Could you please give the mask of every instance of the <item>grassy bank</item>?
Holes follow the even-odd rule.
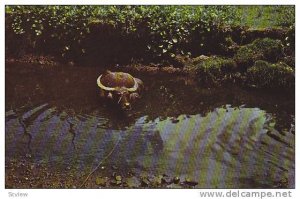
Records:
[[[240,43],[242,30],[233,29],[240,26],[277,28],[282,27],[291,27],[294,23],[293,19],[294,7],[290,6],[193,6],[6,6],[6,31],[7,53],[13,53],[22,54],[29,51],[56,55],[68,59],[84,58],[89,59],[101,56],[109,62],[126,61],[133,59],[161,59],[171,60],[177,54],[195,56],[202,54],[226,54],[229,48],[234,42]],[[257,21],[263,22],[259,25]],[[233,36],[233,32],[238,35]],[[122,57],[123,53],[127,55]]]
[[[187,65],[196,70],[200,80],[217,82],[221,79],[232,79],[232,75],[247,77],[249,67],[253,66],[259,60],[266,61],[272,64],[282,62],[294,68],[295,32],[294,26],[295,12],[294,6],[156,6],[127,6],[6,6],[6,57],[18,58],[30,54],[41,56],[53,56],[62,61],[76,63],[83,65],[113,65],[118,64],[122,65],[136,63],[147,65],[154,63],[160,66],[170,66],[181,68]],[[211,57],[204,62],[193,62],[192,60],[202,55]],[[190,61],[182,61],[183,58]],[[186,63],[194,63],[192,66]]]
[[[248,26],[252,28],[276,28],[287,27],[294,24],[295,9],[291,6],[281,6],[277,5],[269,6],[261,5],[259,6],[241,6],[238,8],[241,12],[241,16],[239,25],[246,26]]]

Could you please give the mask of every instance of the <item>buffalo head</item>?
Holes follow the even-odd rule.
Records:
[[[116,103],[120,106],[122,110],[129,110],[133,107],[131,106],[133,102],[140,98],[140,93],[142,89],[143,85],[142,81],[140,79],[132,77],[130,74],[121,72],[111,72],[109,71],[104,74],[99,76],[97,80],[97,83],[101,90],[101,96],[105,98],[109,99]]]

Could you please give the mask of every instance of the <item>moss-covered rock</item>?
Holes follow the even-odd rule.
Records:
[[[261,60],[259,60],[255,62],[253,66],[248,69],[246,74],[247,76],[247,82],[250,84],[260,88],[293,88],[295,85],[295,76],[294,69],[286,64],[282,62],[281,62],[274,64]]]
[[[203,56],[199,58],[198,57],[194,59],[192,68],[195,70],[196,74],[200,80],[200,81],[211,82],[216,82],[216,81],[224,79],[226,75],[226,74],[234,72],[237,67],[236,63],[233,59],[227,58],[218,57],[214,56],[210,57]]]
[[[268,38],[265,38],[261,39],[257,39],[250,44],[243,46],[239,49],[234,57],[234,59],[237,63],[237,64],[245,69],[254,64],[255,61],[260,60],[265,60],[271,62],[277,62],[280,57],[282,57],[283,53],[283,45],[281,41],[279,40],[275,40]]]

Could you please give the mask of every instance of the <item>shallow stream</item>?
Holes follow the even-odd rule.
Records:
[[[189,83],[186,79],[174,76],[158,75],[135,75],[143,80],[146,88],[142,98],[126,116],[100,100],[95,78],[104,71],[95,67],[53,66],[40,66],[27,64],[6,64],[5,71],[6,75],[5,80],[5,142],[6,160],[29,156],[37,162],[58,170],[70,166],[81,172],[88,172],[93,168],[114,149],[113,153],[105,160],[105,165],[114,165],[124,169],[155,174],[165,174],[192,179],[198,182],[197,188],[262,188],[271,187],[283,180],[287,180],[289,188],[294,188],[295,168],[295,146],[294,117],[295,103],[294,96],[287,95],[280,91],[275,91],[245,89],[230,85],[214,88]]]

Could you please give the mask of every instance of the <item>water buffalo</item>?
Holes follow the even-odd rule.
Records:
[[[132,108],[131,105],[136,99],[140,98],[142,89],[143,89],[143,82],[139,79],[134,77],[127,73],[121,72],[116,72],[106,71],[105,73],[99,76],[97,80],[97,84],[100,88],[100,94],[102,98],[110,99],[111,100],[116,103],[120,106],[122,110],[129,110]]]

